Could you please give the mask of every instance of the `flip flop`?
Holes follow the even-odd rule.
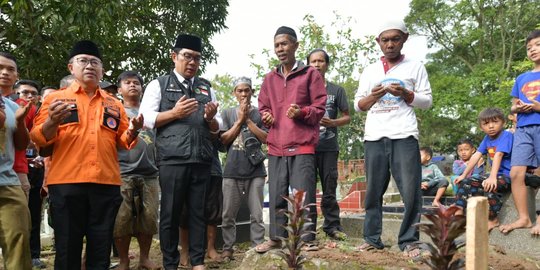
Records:
[[[361,252],[367,252],[377,250],[378,248],[366,242],[361,245],[356,247],[355,250]]]
[[[281,241],[268,240],[260,244],[255,247],[255,251],[259,253],[265,253],[272,249],[277,249],[281,248]]]
[[[422,249],[421,246],[413,245],[407,245],[403,251],[404,256],[405,256],[413,260],[414,261],[419,261],[421,260],[423,256],[428,256],[429,251]]]
[[[301,249],[304,251],[318,251],[319,249],[318,245],[314,243],[305,243],[302,247]]]

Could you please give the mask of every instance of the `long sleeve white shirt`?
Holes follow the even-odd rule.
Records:
[[[160,85],[157,79],[155,79],[148,84],[145,90],[141,103],[140,108],[140,112],[144,117],[144,124],[145,128],[153,129],[158,115],[160,113],[159,109],[161,100],[161,92]],[[222,128],[223,124],[219,108],[215,117],[215,118],[219,125],[220,129]],[[183,83],[186,79],[179,74],[175,69],[174,73],[178,80],[178,81]],[[210,88],[212,102],[217,102],[215,90],[212,88]],[[195,78],[190,78],[191,84],[192,86]]]
[[[418,139],[419,134],[414,107],[425,109],[431,107],[432,103],[431,87],[428,78],[424,65],[420,62],[405,57],[402,61],[385,73],[382,61],[379,61],[368,66],[361,75],[359,86],[354,99],[354,106],[356,111],[360,111],[358,105],[358,101],[370,95],[372,89],[379,84],[399,83],[407,89],[414,92],[414,100],[408,105],[401,97],[397,97],[387,93],[382,97],[368,110],[366,119],[364,141],[375,141],[385,137],[392,139],[401,139],[413,136]]]

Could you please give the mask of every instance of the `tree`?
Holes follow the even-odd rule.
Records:
[[[225,28],[224,24],[227,13],[228,0],[205,0],[185,1],[163,0],[110,0],[83,1],[69,0],[65,1],[55,0],[0,0],[0,50],[12,52],[18,59],[21,78],[37,79],[46,85],[57,85],[60,78],[67,74],[66,64],[70,48],[77,40],[90,39],[97,43],[102,51],[105,70],[110,70],[105,74],[114,79],[121,71],[128,69],[139,70],[142,76],[147,80],[166,73],[173,66],[170,57],[170,50],[176,36],[180,33],[189,33],[199,35],[204,41],[203,57],[208,61],[215,61],[216,55],[212,46],[208,41],[216,33]]]
[[[479,141],[483,135],[477,127],[477,115],[484,107],[493,106],[509,111],[511,82],[519,72],[513,68],[516,62],[524,59],[526,55],[524,48],[524,37],[539,23],[536,14],[538,1],[500,0],[412,0],[410,5],[411,9],[406,21],[413,33],[424,35],[428,37],[430,47],[439,49],[429,56],[429,61],[426,65],[430,78],[434,100],[434,105],[430,110],[417,112],[421,134],[420,138],[421,144],[429,145],[439,152],[453,152],[457,141],[462,138],[469,137]]]
[[[366,114],[355,113],[353,103],[354,96],[358,85],[357,75],[362,72],[363,68],[368,64],[374,61],[375,49],[376,44],[373,36],[359,38],[353,37],[352,30],[349,26],[352,18],[344,18],[335,12],[335,19],[332,23],[332,29],[338,29],[334,32],[328,32],[324,26],[317,24],[313,15],[307,15],[304,17],[305,25],[300,27],[299,47],[297,51],[297,59],[305,63],[307,54],[312,50],[320,47],[329,53],[331,60],[329,70],[326,75],[326,79],[344,87],[346,91],[349,102],[349,112],[351,116],[351,123],[338,129],[341,135],[337,138],[340,146],[340,159],[355,159],[363,157],[363,145],[362,141],[364,132],[363,125]],[[263,55],[266,55],[268,60],[266,64],[250,63],[257,71],[258,76],[261,80],[266,73],[278,64],[278,60],[275,58],[274,53],[267,50],[263,50]]]
[[[232,91],[234,78],[229,74],[223,75],[217,75],[213,78],[212,83],[212,87],[216,93],[216,97],[219,103],[219,111],[228,108],[237,107],[238,103]],[[256,97],[252,97],[252,99],[256,99]]]

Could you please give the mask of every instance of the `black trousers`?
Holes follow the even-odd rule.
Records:
[[[316,152],[315,159],[316,157],[316,167],[321,183],[323,194],[321,204],[321,210],[324,216],[323,231],[328,234],[331,234],[336,231],[343,231],[340,221],[340,209],[336,197],[337,182],[338,178],[337,161],[339,152],[335,151],[330,152]]]
[[[41,246],[40,236],[41,226],[41,218],[43,198],[42,198],[40,193],[43,182],[44,172],[44,168],[39,168],[29,167],[29,172],[28,176],[31,187],[29,194],[28,206],[29,208],[31,220],[30,246],[31,256],[33,258],[40,258]]]
[[[304,227],[306,231],[312,231],[302,236],[302,240],[306,242],[314,241],[316,237],[316,232],[317,212],[315,204],[316,200],[316,195],[315,158],[313,154],[304,154],[306,155],[286,156],[268,156],[268,169],[270,225],[269,237],[273,240],[280,240],[280,237],[287,237],[287,231],[284,227],[288,220],[286,215],[280,210],[289,208],[286,200],[281,197],[282,195],[289,196],[289,187],[292,189],[302,190],[306,191],[304,205],[313,204],[309,209],[308,219],[312,222]]]
[[[177,269],[180,259],[180,255],[178,250],[180,218],[183,206],[186,204],[189,215],[188,221],[189,239],[189,255],[192,266],[200,265],[204,264],[206,237],[205,202],[207,185],[210,180],[210,164],[184,164],[180,165],[162,165],[159,169],[159,178],[161,190],[160,222],[159,227],[160,246],[163,256],[163,265],[165,269]]]
[[[110,257],[114,223],[122,198],[120,194],[120,186],[85,183],[83,184],[71,184],[49,185],[50,206],[55,236],[55,245],[56,249],[55,270],[81,269],[81,256],[83,244],[83,238],[86,237],[86,270],[108,269],[110,265]]]

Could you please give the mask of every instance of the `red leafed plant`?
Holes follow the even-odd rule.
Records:
[[[455,240],[465,232],[466,218],[462,215],[454,215],[460,208],[456,206],[452,206],[448,207],[441,205],[432,212],[424,215],[431,223],[422,223],[415,224],[421,231],[425,233],[431,238],[434,245],[430,243],[424,243],[430,254],[420,259],[432,269],[444,270],[464,269],[464,259],[453,259],[459,248],[463,247],[466,242]]]
[[[304,205],[306,192],[302,190],[298,190],[294,189],[291,196],[282,196],[288,203],[289,207],[280,211],[286,215],[288,219],[288,223],[284,227],[288,234],[288,237],[279,237],[285,243],[286,251],[279,253],[287,262],[289,269],[300,269],[302,265],[307,259],[301,255],[301,247],[305,244],[301,237],[315,232],[305,230],[305,225],[306,226],[312,223],[308,221],[309,208],[315,204],[310,204]]]

